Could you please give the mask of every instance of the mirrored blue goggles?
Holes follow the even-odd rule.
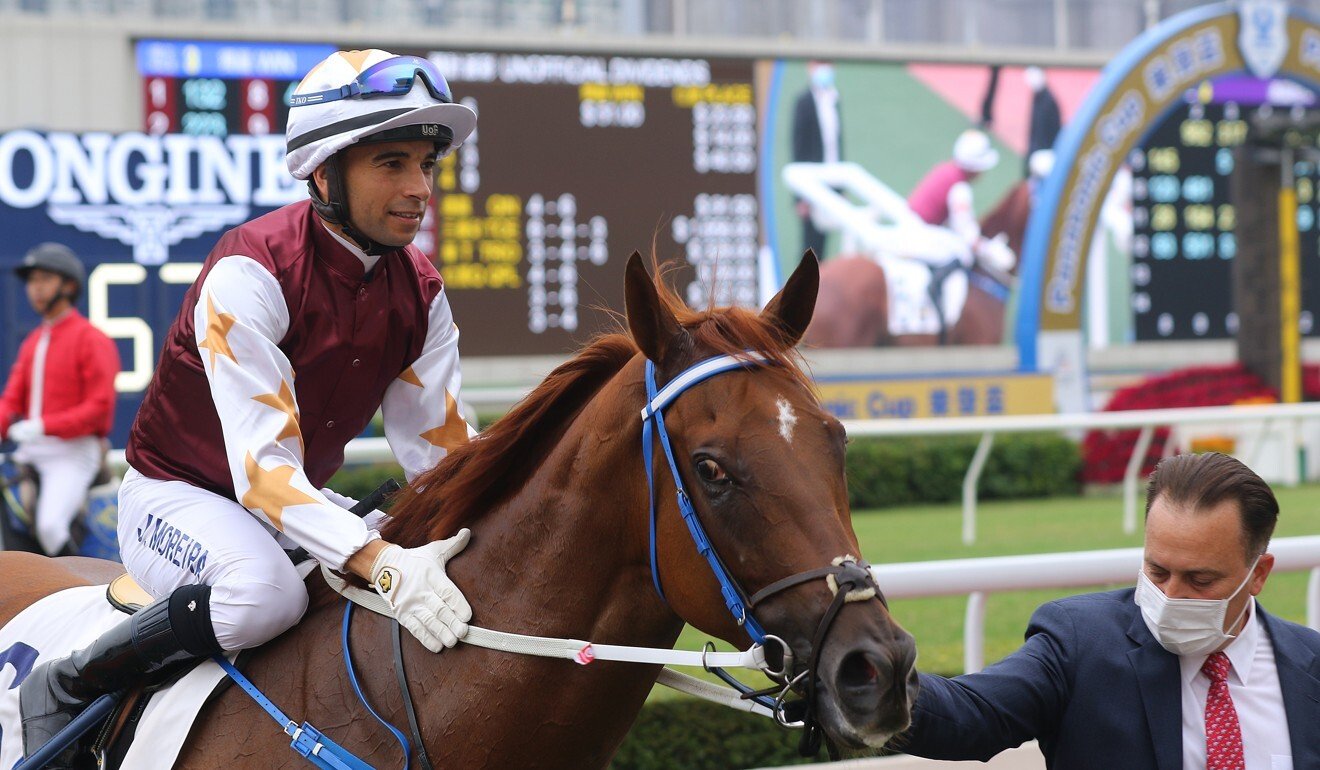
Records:
[[[349,98],[368,98],[386,96],[402,96],[410,92],[419,77],[434,98],[445,103],[453,103],[453,98],[448,83],[435,66],[427,59],[415,56],[397,56],[371,66],[358,75],[353,82],[339,88],[303,94],[295,94],[290,97],[290,107],[324,103]]]

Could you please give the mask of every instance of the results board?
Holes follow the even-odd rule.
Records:
[[[224,137],[236,134],[282,134],[287,120],[289,93],[310,68],[336,49],[326,44],[271,44],[246,42],[139,40],[135,52],[143,90],[144,130],[151,135],[180,134]]]
[[[1304,105],[1315,100],[1314,94],[1290,82],[1234,77],[1202,85],[1150,132],[1145,142],[1128,157],[1133,173],[1133,221],[1132,308],[1136,340],[1170,340],[1232,337],[1238,329],[1232,294],[1232,269],[1237,250],[1237,207],[1242,203],[1231,199],[1230,182],[1235,162],[1234,150],[1246,140],[1250,118],[1261,109],[1292,109],[1271,103],[1284,101]],[[1320,173],[1313,162],[1298,162],[1294,168],[1299,207],[1297,221],[1302,262],[1303,293],[1302,334],[1316,334],[1314,319],[1320,311],[1320,292],[1308,289],[1308,276],[1320,276],[1320,241],[1316,227],[1320,204],[1315,194]]]
[[[753,101],[752,66],[748,61],[440,52],[429,54],[449,79],[457,99],[479,112],[478,133],[443,163],[437,184],[437,259],[460,328],[464,355],[563,353],[613,323],[603,308],[623,310],[623,266],[631,251],[683,258],[676,278],[684,299],[692,306],[757,303],[758,209],[755,186],[757,163],[757,116]]]
[[[753,102],[752,61],[464,52],[398,51],[432,58],[449,80],[456,98],[479,113],[478,132],[440,166],[435,199],[417,243],[438,264],[460,328],[464,355],[563,354],[613,325],[608,309],[623,310],[623,264],[633,250],[679,261],[675,277],[688,304],[756,304],[758,297],[757,112]],[[274,67],[258,68],[263,49],[237,53],[140,49],[139,58],[154,65],[143,68],[144,128],[149,132],[219,136],[282,133],[297,79]],[[272,57],[275,64],[309,66],[306,60]],[[309,47],[303,59],[329,48]]]

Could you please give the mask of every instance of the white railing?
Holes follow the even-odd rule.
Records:
[[[1140,428],[1141,432],[1126,472],[1124,532],[1135,533],[1138,492],[1137,477],[1155,427],[1218,423],[1260,423],[1264,431],[1278,421],[1285,432],[1284,451],[1291,455],[1298,445],[1301,420],[1320,419],[1320,403],[1108,412],[1091,414],[844,421],[849,436],[893,436],[982,434],[982,438],[965,477],[963,488],[963,542],[974,542],[978,479],[997,433]],[[1142,560],[1142,548],[949,560],[872,566],[872,571],[889,599],[968,595],[964,632],[966,672],[979,671],[984,665],[984,626],[986,602],[989,593],[1044,588],[1080,587],[1133,582]],[[1320,536],[1275,539],[1269,550],[1276,556],[1275,572],[1311,570],[1307,595],[1307,625],[1320,631]],[[394,459],[385,438],[358,438],[345,447],[346,464],[388,462]],[[1301,480],[1295,456],[1284,457],[1284,468],[1291,471],[1284,484],[1296,484]],[[112,450],[109,461],[120,470],[126,467],[123,450]],[[514,388],[498,394],[499,402],[518,400]]]
[[[1277,424],[1283,432],[1281,466],[1284,472],[1283,485],[1294,486],[1302,480],[1297,455],[1301,433],[1300,421],[1320,419],[1320,403],[1303,403],[1122,411],[1096,413],[946,418],[885,419],[844,421],[849,436],[893,437],[899,436],[981,434],[981,440],[963,481],[963,541],[968,544],[975,542],[978,482],[996,435],[1002,433],[1111,429],[1140,429],[1138,440],[1128,463],[1124,480],[1124,510],[1122,523],[1125,534],[1135,534],[1140,493],[1140,471],[1156,427],[1167,426],[1176,429],[1181,426],[1230,423],[1260,423],[1262,433]],[[1256,459],[1240,458],[1250,466]]]
[[[1112,550],[981,558],[875,565],[870,569],[888,599],[901,599],[958,595],[968,595],[964,629],[964,668],[967,673],[978,671],[984,666],[984,625],[987,596],[994,592],[1091,586],[1134,582],[1142,563],[1142,548]],[[1268,549],[1275,557],[1274,573],[1310,570],[1306,603],[1308,627],[1320,630],[1320,535],[1276,539]]]
[[[1320,403],[1306,403],[1144,410],[1075,414],[859,420],[843,421],[849,436],[891,437],[904,436],[981,434],[981,439],[964,478],[962,493],[963,522],[962,537],[965,544],[975,543],[979,480],[997,434],[1009,433],[1109,429],[1141,429],[1125,472],[1122,528],[1126,534],[1135,534],[1140,494],[1140,471],[1156,427],[1167,426],[1174,428],[1199,424],[1260,423],[1262,433],[1277,423],[1283,431],[1281,467],[1285,470],[1284,486],[1294,486],[1302,480],[1296,455],[1301,434],[1300,421],[1320,419]],[[360,438],[349,442],[345,449],[345,464],[389,462],[394,459],[384,438]],[[465,403],[506,406],[514,404],[527,390],[510,386],[464,394]],[[112,467],[122,471],[126,466],[123,450],[112,450],[108,459]],[[1256,458],[1245,457],[1243,461],[1252,466]]]

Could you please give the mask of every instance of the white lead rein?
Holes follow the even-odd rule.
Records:
[[[771,710],[749,699],[743,699],[736,689],[712,683],[672,670],[668,666],[743,668],[764,671],[768,670],[763,647],[756,645],[742,652],[692,651],[599,644],[581,640],[532,636],[492,630],[470,625],[468,633],[459,641],[476,646],[505,652],[566,659],[585,665],[601,660],[665,665],[656,681],[670,688],[735,709],[774,718]],[[394,614],[386,601],[374,591],[356,588],[321,564],[321,574],[330,588],[355,604],[385,617],[394,618]]]

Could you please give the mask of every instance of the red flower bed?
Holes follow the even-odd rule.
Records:
[[[1240,363],[1226,366],[1193,367],[1156,376],[1115,393],[1104,411],[1115,411],[1228,405],[1248,401],[1277,401],[1277,394]],[[1140,430],[1093,430],[1086,435],[1082,446],[1084,483],[1121,483]],[[1157,428],[1143,464],[1143,475],[1149,474],[1162,456],[1169,432],[1168,428]],[[1309,365],[1303,369],[1303,393],[1308,400],[1320,398],[1320,365]]]

